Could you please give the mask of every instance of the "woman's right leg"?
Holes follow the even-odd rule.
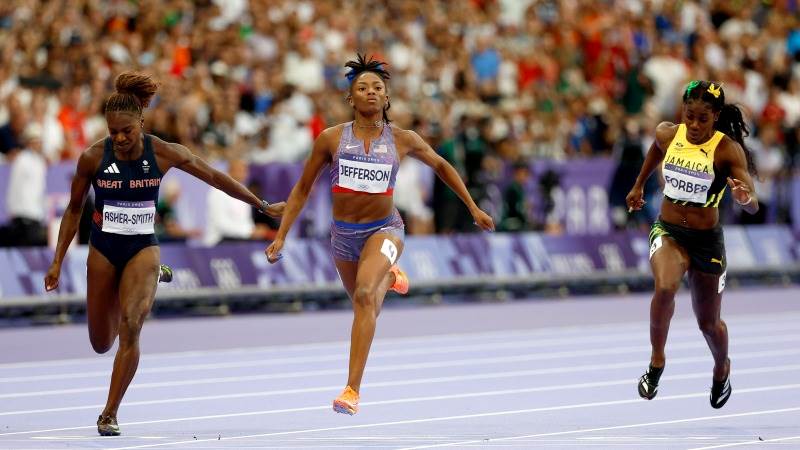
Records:
[[[665,363],[665,347],[671,319],[674,313],[675,304],[674,299],[684,274],[688,270],[689,260],[688,255],[685,250],[676,243],[671,237],[662,236],[655,239],[660,239],[661,243],[652,255],[651,260],[651,266],[654,277],[655,286],[650,311],[650,337],[652,349],[650,364],[654,367],[663,367]]]
[[[333,259],[343,285],[350,299],[352,300],[354,294],[356,278],[358,267],[358,261],[350,261],[337,259]]]
[[[665,347],[670,324],[675,308],[674,298],[689,264],[688,253],[671,238],[665,235],[655,237],[652,241],[650,253],[651,266],[654,277],[655,287],[650,310],[650,328],[651,356],[648,370],[640,379],[638,385],[638,392],[641,397],[649,400],[655,397],[657,393],[659,380],[665,364]]]
[[[118,334],[121,317],[119,294],[119,275],[114,265],[99,251],[90,245],[87,261],[87,312],[89,336],[92,347],[98,353],[105,353],[111,348]]]

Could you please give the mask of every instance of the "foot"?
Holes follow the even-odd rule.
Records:
[[[358,411],[359,394],[349,386],[347,386],[340,395],[340,396],[333,401],[333,409],[338,413],[353,415]]]
[[[115,416],[105,416],[101,414],[97,421],[97,427],[98,433],[102,436],[120,436],[120,430]]]
[[[161,282],[168,283],[172,281],[173,277],[173,273],[172,268],[164,264],[160,264],[159,282]]]
[[[732,390],[730,383],[730,360],[727,361],[728,368],[728,372],[724,380],[720,381],[713,379],[710,397],[710,403],[713,408],[718,409],[723,407],[730,397]]]
[[[638,392],[641,397],[651,401],[657,394],[659,381],[665,367],[656,367],[649,365],[647,372],[641,376],[638,385]]]
[[[409,280],[407,275],[396,265],[391,266],[390,270],[395,276],[395,280],[394,284],[389,289],[401,294],[407,294],[409,287]]]

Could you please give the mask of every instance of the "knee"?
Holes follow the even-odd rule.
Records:
[[[90,340],[92,347],[95,352],[99,354],[103,354],[107,352],[111,349],[113,345],[114,339],[106,336],[100,337],[94,336],[90,336]]]
[[[704,335],[711,335],[716,333],[720,328],[722,324],[721,320],[718,319],[714,320],[698,320],[698,326],[701,331]]]
[[[654,298],[659,301],[665,302],[669,302],[673,300],[679,288],[679,282],[663,282],[657,280],[655,286],[655,293]]]
[[[128,315],[123,315],[119,333],[120,341],[120,345],[131,345],[137,343],[139,338],[140,333],[146,314],[140,313],[135,313]]]
[[[368,287],[364,286],[356,286],[354,293],[353,300],[355,308],[364,309],[374,309],[376,301],[376,294],[373,289],[369,289]]]

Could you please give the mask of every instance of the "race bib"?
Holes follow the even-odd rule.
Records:
[[[131,235],[154,234],[155,212],[155,201],[149,201],[136,202],[128,201],[117,201],[107,200],[104,202],[102,226],[102,232],[124,235]]]
[[[664,188],[664,195],[676,200],[697,203],[706,203],[709,190],[714,178],[713,174],[698,170],[667,163],[663,168],[664,179],[665,183]]]
[[[338,185],[342,187],[356,191],[370,193],[383,193],[387,191],[391,179],[392,171],[392,165],[380,163],[356,161],[340,158],[339,161],[339,176]]]

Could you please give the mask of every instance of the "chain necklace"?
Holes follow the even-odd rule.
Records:
[[[355,126],[359,128],[381,128],[383,125],[383,120],[378,120],[366,125],[359,124],[358,122],[354,121]]]

